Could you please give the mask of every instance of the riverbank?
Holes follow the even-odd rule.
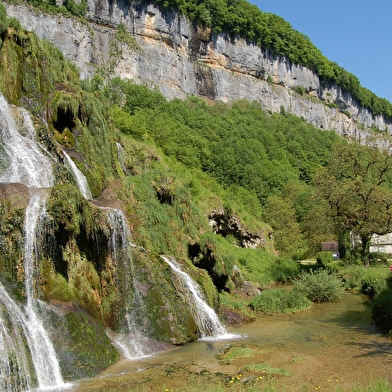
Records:
[[[355,386],[364,386],[376,379],[382,379],[392,383],[392,341],[380,333],[371,321],[371,312],[365,295],[346,293],[338,303],[314,304],[311,310],[289,315],[277,315],[273,316],[259,315],[254,322],[245,325],[229,328],[230,332],[241,334],[241,338],[230,341],[199,341],[154,356],[133,361],[121,361],[108,369],[96,378],[83,381],[73,387],[72,391],[84,392],[173,391],[211,391],[210,387],[216,386],[216,392],[220,390],[234,391],[241,390],[256,391],[270,390],[282,392],[311,391],[319,390],[328,391],[350,391]]]

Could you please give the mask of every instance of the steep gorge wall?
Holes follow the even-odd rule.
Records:
[[[367,109],[363,108],[346,92],[336,85],[322,85],[317,75],[307,68],[291,63],[241,39],[232,39],[225,34],[216,34],[192,24],[184,17],[173,11],[162,10],[156,5],[141,1],[117,0],[88,0],[88,23],[58,15],[47,15],[26,6],[6,4],[8,15],[17,18],[26,29],[35,31],[40,38],[45,38],[54,43],[80,70],[82,78],[89,78],[95,71],[96,67],[107,67],[114,75],[132,79],[137,83],[145,83],[157,87],[168,99],[183,98],[189,95],[196,95],[209,99],[227,102],[240,99],[260,101],[265,110],[278,112],[282,109],[297,116],[302,117],[319,128],[335,130],[340,135],[355,138],[365,138],[366,128],[374,127],[392,134],[392,123],[381,116],[374,117]],[[129,45],[117,41],[115,31],[121,22],[135,40],[136,45]],[[302,96],[291,89],[300,86],[306,91]]]

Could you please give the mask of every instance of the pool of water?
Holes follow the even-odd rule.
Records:
[[[212,341],[197,341],[179,348],[136,360],[122,360],[105,371],[97,377],[75,383],[71,391],[131,391],[143,386],[144,390],[161,391],[165,388],[181,390],[181,385],[185,386],[199,377],[218,375],[224,378],[241,372],[250,379],[258,375],[242,370],[250,363],[264,363],[271,367],[286,370],[290,375],[274,377],[272,381],[278,390],[292,391],[315,390],[334,391],[338,388],[346,389],[354,385],[365,385],[373,379],[383,378],[392,382],[392,341],[381,335],[371,320],[370,308],[364,295],[346,293],[338,303],[313,304],[312,309],[289,315],[259,315],[254,323],[228,328],[229,332],[235,334],[235,339]],[[244,345],[257,349],[257,354],[251,358],[239,358],[226,365],[219,361],[219,355],[232,345]]]

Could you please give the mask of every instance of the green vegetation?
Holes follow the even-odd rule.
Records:
[[[210,28],[217,33],[223,31],[235,38],[239,36],[279,56],[284,56],[292,62],[306,67],[316,72],[324,83],[336,83],[351,94],[362,106],[367,108],[375,115],[383,115],[387,118],[392,118],[392,105],[388,100],[378,97],[369,90],[361,86],[359,79],[336,63],[329,60],[316,48],[307,36],[293,29],[289,23],[279,16],[263,12],[246,0],[226,1],[216,0],[202,1],[188,0],[184,1],[172,0],[155,0],[159,5],[166,8],[175,8],[192,20]],[[86,0],[82,0],[80,3],[73,0],[64,0],[62,6],[58,7],[54,0],[27,0],[25,1],[46,12],[58,12],[81,18],[85,16],[87,11]],[[131,47],[135,47],[134,41],[124,36],[124,32],[120,27],[119,34]],[[297,91],[301,96],[305,92],[300,86]]]
[[[252,221],[269,219],[274,231],[275,246],[284,254],[290,257],[300,257],[319,248],[322,239],[327,240],[330,236],[327,218],[324,226],[320,226],[326,213],[326,205],[316,199],[310,181],[315,171],[326,164],[331,154],[332,146],[340,141],[335,133],[318,130],[314,127],[293,116],[269,115],[262,111],[260,104],[241,101],[228,105],[218,103],[208,106],[203,100],[193,97],[185,101],[175,100],[168,102],[156,91],[114,78],[102,91],[118,105],[112,109],[115,124],[124,135],[144,141],[153,141],[164,153],[199,177],[192,180],[192,196],[200,200],[202,194],[195,185],[201,181],[201,170],[208,175],[203,175],[203,188],[213,189],[213,179],[225,187],[227,192],[219,191],[219,195],[225,199],[224,209],[249,217],[247,224],[255,225]]]
[[[303,272],[294,282],[295,290],[301,293],[313,302],[337,301],[344,292],[343,282],[335,275],[326,270],[321,269],[315,271],[311,270],[310,272]]]
[[[11,201],[6,195],[1,195],[2,199],[0,202],[0,274],[8,279],[13,280],[11,279],[23,280],[20,273],[21,263],[21,247],[23,243],[23,234],[24,208],[15,205],[15,200]]]
[[[382,291],[387,288],[387,282],[386,282],[388,270],[386,266],[367,268],[363,268],[359,266],[348,266],[339,269],[338,274],[344,282],[347,289],[352,289],[357,290],[367,295],[371,298],[376,297]]]
[[[230,346],[225,349],[223,353],[219,358],[221,363],[225,365],[230,364],[236,359],[245,358],[250,358],[255,356],[256,354],[255,349],[252,348],[244,345],[245,346]]]
[[[359,79],[336,63],[329,60],[316,48],[307,36],[293,29],[289,23],[277,15],[263,12],[246,0],[227,1],[215,0],[204,1],[188,0],[155,0],[163,7],[171,7],[177,9],[192,20],[212,28],[216,32],[226,32],[234,38],[241,37],[256,44],[262,48],[270,51],[279,56],[284,56],[292,62],[306,67],[316,72],[324,83],[334,82],[349,92],[363,106],[369,109],[375,115],[383,115],[388,118],[392,118],[392,104],[386,99],[377,97],[374,93],[361,86]]]
[[[47,231],[42,233],[40,247],[42,260],[39,286],[42,298],[74,311],[67,312],[68,334],[72,334],[75,363],[92,373],[116,360],[119,356],[104,336],[104,327],[118,328],[125,300],[135,294],[123,284],[128,276],[107,249],[113,232],[104,211],[82,197],[71,174],[64,169],[62,149],[67,148],[77,166],[86,176],[97,203],[119,207],[126,215],[132,234],[132,255],[143,305],[139,317],[147,335],[157,340],[181,344],[197,338],[197,328],[186,301],[180,300],[170,268],[160,259],[159,254],[173,255],[202,286],[210,305],[219,309],[219,297],[224,305],[252,316],[251,309],[264,312],[289,311],[307,308],[311,301],[337,300],[345,287],[356,288],[374,298],[373,307],[376,321],[390,329],[390,289],[380,275],[344,269],[347,263],[357,261],[357,254],[348,247],[345,259],[335,264],[327,257],[322,257],[319,264],[326,270],[300,274],[302,266],[293,259],[317,255],[322,241],[338,239],[346,246],[348,229],[368,234],[381,231],[369,225],[376,220],[386,226],[379,218],[383,214],[373,206],[389,194],[389,162],[383,154],[366,153],[354,144],[346,144],[332,132],[319,130],[299,119],[284,113],[271,115],[262,111],[260,104],[245,101],[209,104],[198,98],[168,101],[157,91],[118,79],[106,79],[101,76],[81,83],[74,67],[64,60],[60,52],[6,17],[4,7],[0,7],[1,32],[0,63],[0,89],[9,101],[31,109],[40,140],[56,160],[54,167],[56,181],[47,204]],[[316,173],[346,164],[346,150],[355,155],[355,168],[366,166],[375,169],[369,177],[354,171],[355,181],[345,189],[349,193],[366,184],[369,196],[375,194],[372,206],[377,213],[367,222],[359,216],[361,227],[341,218],[327,202],[330,195],[319,196],[327,175]],[[21,253],[24,205],[11,205],[11,198],[2,194],[0,209],[0,278],[20,281],[24,278]],[[246,285],[255,289],[295,279],[295,290],[265,290],[253,299],[248,309],[240,294]],[[264,364],[251,364],[244,370],[264,374],[284,374],[284,370],[270,368]],[[253,353],[246,349],[239,349],[227,355],[226,361],[233,363]],[[87,347],[97,335],[104,344],[89,351]],[[383,180],[380,189],[374,186],[374,179]],[[120,28],[118,40],[127,40]],[[337,272],[346,286],[331,271]]]
[[[260,294],[253,298],[249,305],[251,309],[265,313],[289,313],[310,308],[312,302],[304,294],[302,291],[295,289],[290,290],[275,288],[265,290]]]
[[[381,330],[389,335],[389,337],[392,337],[392,277],[390,273],[387,280],[387,285],[384,289],[379,291],[372,302],[372,310],[373,318],[376,324]]]
[[[287,376],[291,375],[291,372],[283,368],[274,368],[264,363],[256,363],[254,364],[249,364],[244,367],[244,370],[251,372],[258,372],[267,375],[267,376],[272,375]]]
[[[56,0],[14,0],[11,2],[15,3],[19,2],[20,3],[24,2],[33,6],[45,12],[50,13],[59,13],[74,17],[81,18],[85,18],[87,11],[87,0],[82,0],[78,1],[74,0],[62,0],[61,5],[57,5]],[[5,3],[12,1],[10,0],[4,0]]]
[[[346,234],[346,238],[351,237],[350,242],[355,241],[359,244],[361,261],[369,266],[369,246],[373,234],[383,235],[392,231],[392,214],[391,210],[392,186],[392,157],[387,151],[380,151],[378,139],[368,141],[368,145],[364,146],[356,143],[343,143],[335,146],[333,155],[327,166],[318,172],[315,181],[321,196],[327,200],[338,232]]]
[[[70,337],[63,340],[62,350],[67,346],[69,354],[73,361],[77,372],[80,372],[79,376],[82,374],[91,376],[105,369],[112,364],[119,360],[120,356],[118,352],[112,345],[108,337],[105,332],[104,326],[98,323],[87,314],[80,311],[69,313],[65,316],[66,324],[66,330]],[[68,374],[67,377],[76,376],[73,374]],[[75,372],[74,368],[68,372]]]
[[[239,379],[238,381],[237,376],[232,378],[234,383],[227,385],[227,382],[219,380],[219,378],[206,380],[202,379],[193,381],[192,385],[185,386],[180,388],[171,388],[166,390],[173,392],[224,392],[228,390],[228,386],[230,387],[230,391],[265,392],[289,392],[293,390],[291,388],[287,389],[280,386],[276,386],[273,381],[271,382],[264,383],[263,377],[259,378],[253,383],[246,383],[246,387]],[[391,384],[386,380],[375,380],[364,386],[356,386],[344,389],[338,386],[335,388],[328,390],[332,392],[390,392]],[[111,388],[109,392],[145,392],[149,390],[146,386],[134,386],[136,387],[131,389],[117,388]],[[284,373],[284,369],[272,368],[265,365],[266,369],[273,369]],[[314,388],[309,390],[314,390]]]

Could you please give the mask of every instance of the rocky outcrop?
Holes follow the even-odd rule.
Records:
[[[248,230],[237,216],[226,212],[222,209],[218,211],[214,211],[209,215],[210,225],[214,233],[221,235],[224,237],[231,235],[235,240],[239,247],[255,249],[264,247],[266,242],[264,233],[253,233]]]
[[[362,138],[366,136],[366,129],[372,127],[392,134],[392,123],[381,116],[374,116],[367,109],[363,108],[345,91],[333,84],[323,85],[316,74],[310,70],[290,62],[239,38],[233,39],[225,34],[217,34],[192,24],[183,16],[173,11],[162,10],[156,5],[144,1],[114,0],[88,0],[88,23],[58,15],[47,15],[26,6],[6,4],[8,14],[17,18],[26,29],[36,31],[39,37],[48,39],[61,49],[65,56],[77,65],[83,78],[91,77],[97,67],[106,67],[115,75],[131,79],[136,82],[158,87],[168,99],[179,98],[196,95],[209,99],[227,102],[240,99],[260,101],[265,110],[273,112],[283,111],[302,117],[319,128],[335,130],[340,135],[353,138]],[[134,46],[119,41],[116,37],[116,29],[122,23],[135,41]],[[295,92],[300,87],[302,94]]]

